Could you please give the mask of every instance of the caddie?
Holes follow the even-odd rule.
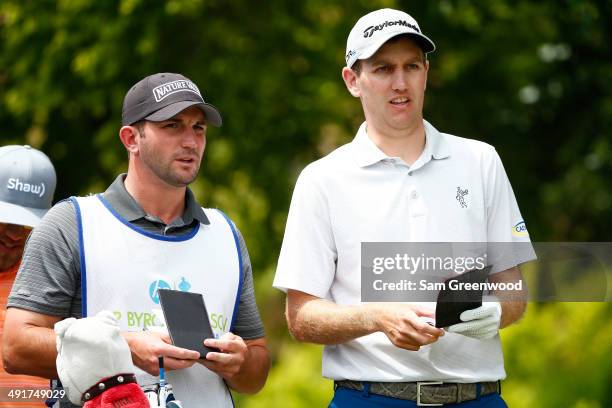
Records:
[[[54,324],[65,318],[92,316],[102,310],[113,311],[130,348],[138,382],[141,386],[158,382],[158,357],[163,356],[168,379],[177,397],[188,407],[232,407],[233,403],[228,387],[240,392],[253,393],[261,389],[267,378],[269,360],[262,322],[255,302],[251,267],[244,239],[232,221],[221,210],[201,208],[188,186],[197,176],[205,149],[208,126],[221,127],[222,119],[218,109],[204,101],[199,89],[190,79],[176,73],[159,73],[145,77],[129,89],[125,96],[119,137],[129,156],[128,172],[118,176],[104,193],[83,197],[74,197],[53,207],[34,232],[26,246],[25,255],[9,300],[3,348],[5,365],[10,372],[33,374],[57,379]],[[207,346],[219,349],[200,359],[199,352],[174,346],[167,334],[144,329],[159,324],[152,310],[159,308],[158,288],[169,288],[203,294],[215,338],[204,340]]]

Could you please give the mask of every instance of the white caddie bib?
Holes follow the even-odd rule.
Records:
[[[210,225],[199,224],[192,233],[177,237],[154,234],[135,227],[116,213],[101,195],[71,198],[77,210],[81,258],[83,317],[92,316],[102,310],[111,310],[118,319],[123,331],[138,331],[150,326],[161,326],[163,322],[158,321],[152,310],[160,308],[157,289],[163,288],[202,293],[212,327],[216,337],[230,331],[236,312],[242,284],[241,257],[237,236],[231,223],[222,212],[212,209],[206,211]],[[184,407],[232,407],[233,403],[226,385],[220,377],[199,363],[190,368],[167,372],[167,381],[172,384],[176,398],[182,401]],[[157,383],[158,379],[136,368],[136,376],[140,385]]]

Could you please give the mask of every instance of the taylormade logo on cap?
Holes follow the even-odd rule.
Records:
[[[12,190],[29,193],[33,194],[39,197],[43,197],[45,190],[45,185],[43,181],[39,184],[31,184],[26,182],[22,182],[19,178],[8,178],[7,189]]]
[[[178,80],[162,84],[154,88],[153,89],[153,94],[156,102],[160,102],[165,98],[170,95],[177,92],[184,91],[192,92],[202,97],[198,88],[193,82],[185,80]]]
[[[422,34],[419,26],[415,19],[406,13],[402,11],[387,8],[378,10],[367,14],[359,19],[349,34],[345,56],[347,67],[351,68],[357,60],[370,58],[383,45],[390,39],[399,35],[407,35],[426,53],[434,51],[435,47],[434,43],[426,36]]]
[[[397,21],[386,21],[383,23],[376,26],[370,26],[364,30],[364,38],[371,37],[375,31],[381,30],[387,27],[396,25],[400,25],[405,26],[411,28],[415,31],[421,33],[418,27],[412,24],[405,20],[399,20]]]

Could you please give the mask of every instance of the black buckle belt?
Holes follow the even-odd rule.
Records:
[[[483,396],[495,393],[501,393],[501,386],[499,381],[492,382],[470,383],[446,383],[439,381],[434,382],[373,382],[369,383],[369,392],[378,395],[406,400],[416,401],[417,406],[441,406],[445,404],[456,404],[461,402],[474,400],[478,398],[478,389],[480,386],[480,396]],[[360,391],[364,391],[364,383],[359,381],[346,380],[334,381],[335,386]]]

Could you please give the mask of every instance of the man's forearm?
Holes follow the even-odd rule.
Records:
[[[292,310],[288,303],[287,312],[290,332],[299,341],[330,345],[343,343],[372,333],[377,331],[376,321],[373,316],[372,305],[363,305],[347,306],[339,305],[323,299],[315,299],[304,303],[298,310]]]
[[[39,376],[47,378],[58,378],[56,367],[56,338],[53,328],[54,324],[61,320],[61,317],[46,315],[18,308],[8,307],[5,317],[3,339],[3,359],[5,370],[12,374],[23,374]]]
[[[270,366],[270,361],[267,347],[260,345],[250,345],[246,361],[243,364],[239,373],[227,380],[228,385],[233,389],[242,393],[253,394],[259,391],[264,385],[266,381]]]
[[[420,347],[437,341],[440,336],[444,335],[444,331],[429,325],[421,318],[426,317],[433,317],[433,311],[417,305],[397,303],[373,303],[354,305],[338,305],[334,303],[299,291],[289,290],[287,298],[287,319],[290,331],[295,338],[300,341],[329,345],[340,344],[378,331],[383,332],[395,346],[408,350],[417,351]]]
[[[58,378],[56,366],[56,359],[57,355],[56,348],[55,332],[51,329],[47,328],[30,326],[23,329],[18,335],[20,341],[5,341],[3,349],[4,367],[7,372],[13,374],[21,374],[32,375],[47,378]]]

